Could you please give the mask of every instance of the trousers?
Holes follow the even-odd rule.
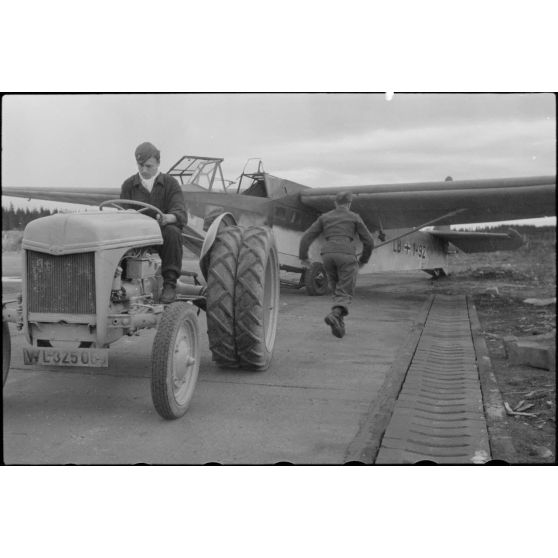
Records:
[[[358,263],[356,255],[341,253],[324,253],[322,259],[330,289],[333,295],[333,308],[340,307],[344,316],[348,314],[348,308],[352,300],[358,273]]]
[[[155,247],[161,259],[161,269],[163,278],[176,282],[176,279],[180,274],[182,267],[183,248],[182,241],[181,229],[173,224],[169,224],[161,228],[163,239],[163,244]],[[173,272],[177,274],[175,278]]]

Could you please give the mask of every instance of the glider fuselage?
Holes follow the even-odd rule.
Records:
[[[303,232],[313,223],[320,213],[295,203],[292,194],[281,198],[273,199],[228,193],[184,191],[184,195],[189,215],[189,226],[202,236],[211,216],[226,212],[231,212],[240,226],[264,224],[272,227],[279,252],[280,265],[284,268],[300,268],[298,249]],[[416,231],[406,235],[410,230],[406,229],[387,229],[383,231],[387,238],[385,242],[376,241],[380,246],[375,250],[369,263],[360,270],[364,273],[446,268],[448,243],[426,232]],[[313,261],[321,261],[320,251],[322,242],[321,236],[310,247],[309,257]],[[356,240],[356,252],[361,253],[361,244]]]

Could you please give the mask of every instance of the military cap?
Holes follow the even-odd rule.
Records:
[[[339,205],[349,204],[351,203],[353,198],[353,194],[349,191],[342,191],[337,193],[335,199],[335,203]]]
[[[144,142],[137,147],[135,151],[135,157],[138,164],[144,164],[149,158],[154,157],[160,162],[160,152],[152,143],[148,142]]]

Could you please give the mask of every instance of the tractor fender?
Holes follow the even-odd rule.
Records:
[[[235,217],[230,212],[225,212],[217,216],[209,228],[205,237],[200,254],[199,266],[205,280],[207,281],[208,276],[209,254],[221,227],[230,226],[236,226],[237,224]]]
[[[21,309],[17,307],[12,306],[8,306],[19,302],[16,298],[15,299],[2,301],[2,321],[18,323],[22,322],[21,321]]]

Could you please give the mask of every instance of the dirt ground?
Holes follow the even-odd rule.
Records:
[[[556,459],[556,372],[523,365],[513,365],[506,359],[503,338],[507,336],[525,337],[554,332],[556,327],[556,304],[537,306],[523,302],[528,298],[547,299],[556,297],[556,259],[555,238],[547,234],[540,237],[528,237],[527,243],[517,251],[470,254],[457,253],[450,256],[450,276],[433,282],[433,292],[448,293],[466,293],[471,296],[476,307],[503,400],[514,410],[524,400],[523,409],[533,416],[511,415],[507,417],[515,450],[517,463],[554,463]]]

